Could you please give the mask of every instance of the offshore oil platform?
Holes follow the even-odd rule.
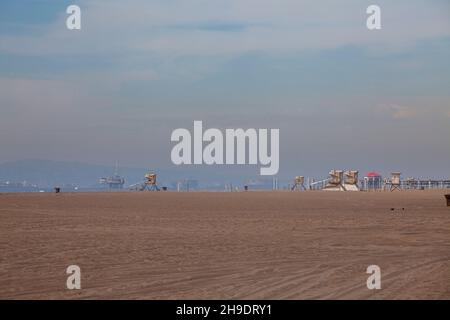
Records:
[[[123,189],[123,187],[125,183],[125,179],[121,176],[119,175],[118,170],[118,164],[116,161],[116,165],[114,175],[109,177],[104,177],[100,178],[99,183],[103,185],[108,186],[109,189]]]

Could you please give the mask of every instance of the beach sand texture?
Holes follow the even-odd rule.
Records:
[[[444,199],[445,190],[425,191],[379,192],[246,192],[224,193],[200,192],[141,192],[33,194],[0,194],[0,299],[413,299],[450,299],[450,210]],[[66,267],[74,264],[81,268],[81,290],[67,290],[66,285]],[[369,265],[378,265],[381,269],[382,290],[368,290],[366,269]]]

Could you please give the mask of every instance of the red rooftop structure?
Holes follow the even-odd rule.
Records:
[[[372,172],[368,172],[364,178],[364,187],[367,191],[374,190],[378,190],[382,189],[383,185],[383,182],[382,177],[379,173],[375,171],[370,171]]]

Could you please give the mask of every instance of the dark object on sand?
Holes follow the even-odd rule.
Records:
[[[248,191],[248,186],[246,184],[244,187],[245,192],[246,191]]]
[[[60,193],[61,190],[60,187],[55,187],[54,189],[55,193]]]
[[[445,197],[447,201],[447,206],[450,206],[450,194],[446,194]]]
[[[162,189],[163,191],[167,191],[167,187],[162,187]]]

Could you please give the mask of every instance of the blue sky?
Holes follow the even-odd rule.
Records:
[[[280,128],[280,175],[288,177],[294,175],[325,176],[331,168],[389,171],[398,170],[417,176],[447,176],[450,157],[450,62],[450,4],[446,1],[295,1],[291,0],[205,1],[75,1],[1,1],[0,11],[0,161],[39,158],[109,164],[116,159],[125,166],[170,168],[170,132],[179,127],[191,129],[194,120],[202,120],[211,128]],[[382,9],[382,31],[368,31],[365,25],[367,5],[377,3]],[[82,31],[70,31],[65,28],[66,6],[78,4],[82,11]],[[257,174],[257,168],[233,168],[219,167],[214,169],[225,173],[242,170],[247,174]]]

